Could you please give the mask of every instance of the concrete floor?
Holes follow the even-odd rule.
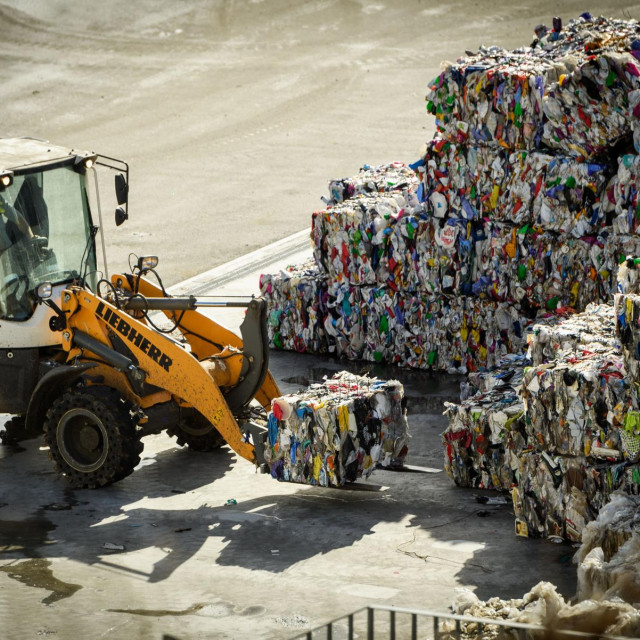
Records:
[[[166,435],[146,437],[142,463],[132,476],[113,486],[95,491],[69,489],[57,475],[37,439],[15,447],[0,447],[0,622],[3,638],[162,638],[164,633],[185,640],[200,638],[288,638],[373,602],[447,612],[456,587],[468,586],[480,597],[519,597],[540,580],[551,580],[567,598],[574,595],[576,571],[572,564],[573,546],[515,537],[511,507],[481,505],[475,498],[480,492],[454,488],[442,469],[442,402],[457,399],[459,380],[453,377],[272,351],[271,368],[284,393],[343,368],[401,380],[405,386],[412,437],[407,464],[419,469],[402,472],[378,470],[368,480],[340,490],[277,483],[226,448],[205,455],[177,447]],[[213,277],[207,294],[255,293],[258,273],[245,270],[219,287]],[[309,249],[301,249],[264,268],[268,272],[304,258]],[[222,321],[234,329],[241,316],[233,310]]]

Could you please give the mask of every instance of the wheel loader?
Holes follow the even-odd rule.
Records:
[[[165,431],[182,444],[204,452],[227,443],[236,453],[256,465],[264,465],[263,449],[264,435],[261,418],[280,392],[268,368],[265,302],[259,298],[229,301],[199,300],[192,296],[173,297],[168,294],[156,270],[157,256],[142,256],[131,265],[128,273],[108,275],[99,188],[112,173],[115,185],[115,224],[120,225],[128,219],[129,166],[123,161],[30,138],[0,139],[0,412],[14,415],[5,425],[4,442],[42,434],[57,471],[75,488],[96,488],[116,482],[130,474],[140,461],[143,436]],[[208,306],[246,306],[240,338],[198,310]],[[98,269],[98,252],[102,259],[102,271]]]

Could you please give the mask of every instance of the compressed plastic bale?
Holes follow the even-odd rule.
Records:
[[[510,490],[516,483],[513,452],[522,446],[524,429],[523,416],[523,404],[513,387],[505,385],[499,388],[495,387],[484,392],[480,391],[460,404],[445,403],[448,425],[442,436],[445,458],[445,470],[452,481],[459,486],[501,490]]]
[[[411,195],[415,193],[419,187],[420,181],[416,173],[412,168],[401,162],[393,162],[375,166],[364,165],[357,174],[349,178],[329,180],[329,197],[323,199],[327,205],[335,205],[359,195],[371,195],[376,193],[391,192],[399,193],[406,199],[410,199]]]
[[[597,232],[605,223],[601,194],[610,176],[609,166],[602,162],[578,163],[572,157],[536,151],[507,151],[499,147],[490,147],[469,143],[455,144],[441,138],[436,138],[428,144],[424,164],[424,189],[421,194],[426,212],[437,218],[459,218],[478,221],[484,219],[500,222],[508,222],[521,226],[528,223],[535,224],[545,231],[555,231],[578,237]]]
[[[527,417],[527,433],[538,448],[554,454],[620,459],[627,455],[620,438],[620,432],[623,427],[626,413],[631,410],[636,411],[637,400],[628,379],[623,358],[617,349],[613,348],[600,353],[571,354],[568,358],[529,369],[525,374],[522,391]]]
[[[542,110],[535,91],[535,83],[536,61],[531,51],[525,49],[514,52],[495,47],[481,47],[477,54],[459,58],[456,63],[445,65],[443,71],[430,83],[426,98],[428,111],[436,116],[436,127],[441,134],[451,140],[461,142],[468,141],[481,142],[497,146],[501,144],[508,148],[529,148],[534,146],[536,133],[543,123]],[[527,96],[523,106],[522,93]]]
[[[628,294],[636,294],[640,293],[640,258],[630,255],[619,265],[616,278],[617,284],[617,293]]]
[[[265,447],[265,457],[273,477],[283,481],[339,487],[371,474],[376,466],[402,466],[407,453],[409,436],[402,385],[396,380],[387,381],[341,372],[323,383],[311,385],[307,390],[274,399],[268,418],[268,435]]]
[[[581,311],[591,302],[600,300],[602,295],[601,276],[593,261],[593,249],[598,240],[586,240],[543,231],[528,224],[520,228],[501,223],[485,223],[476,226],[471,289],[474,293],[484,292],[495,299],[520,303],[523,307],[551,311],[568,306]]]
[[[322,278],[317,269],[312,268],[273,275],[262,275],[262,287],[268,306],[270,345],[276,348],[317,353],[329,353],[340,357],[398,364],[404,366],[460,373],[496,365],[506,354],[522,352],[525,342],[525,328],[531,320],[514,305],[469,297],[437,295],[398,290],[387,287],[360,287],[343,282],[335,283]]]
[[[611,217],[613,231],[619,235],[637,234],[640,226],[640,201],[637,196],[640,185],[640,157],[636,154],[623,154],[617,158],[617,171],[606,187],[603,199],[603,211]]]
[[[312,233],[315,260],[321,271],[334,281],[338,282],[343,281],[355,284],[373,284],[387,280],[386,274],[377,273],[385,267],[379,262],[386,253],[389,237],[398,218],[402,217],[408,204],[400,194],[382,194],[372,196],[358,196],[322,211],[315,211],[312,217]]]
[[[565,534],[564,520],[565,516],[564,497],[561,485],[561,478],[558,461],[545,454],[534,453],[522,454],[517,472],[517,487],[512,488],[512,495],[515,517],[515,531],[517,535],[525,537],[555,537],[564,538]]]
[[[598,261],[601,265],[601,270],[610,274],[608,275],[611,285],[609,289],[603,292],[603,296],[609,297],[618,292],[624,292],[619,289],[617,279],[619,269],[622,264],[626,262],[627,258],[640,255],[640,235],[620,235],[616,233],[611,232],[601,234],[602,242],[598,244],[598,248],[594,252],[594,259]],[[603,281],[607,275],[603,272]]]
[[[386,285],[395,290],[420,290],[438,293],[458,293],[462,279],[469,272],[471,255],[464,251],[466,224],[464,220],[439,221],[406,206],[397,195],[380,195],[368,197],[361,196],[322,211],[315,212],[312,221],[312,235],[314,239],[314,256],[322,274],[332,282],[359,285]]]
[[[367,311],[362,302],[362,288],[343,283],[328,282],[322,292],[322,308],[326,310],[326,314],[323,319],[323,324],[327,341],[327,352],[338,357],[354,360],[362,359],[365,345],[364,340],[364,317]]]
[[[553,456],[545,452],[530,451],[521,454],[517,471],[517,487],[512,488],[512,496],[516,518],[515,525],[516,534],[525,537],[543,537],[557,540],[566,539],[576,542],[580,541],[586,524],[595,517],[597,511],[591,501],[597,504],[598,498],[606,500],[608,496],[599,495],[598,477],[585,458],[578,458],[562,456]]]
[[[620,344],[615,332],[615,318],[613,305],[590,303],[583,313],[549,314],[545,317],[539,318],[527,330],[528,355],[533,365],[536,366],[553,361],[560,356],[564,356],[568,352],[575,353],[587,351],[596,353],[600,348],[620,350]]]
[[[633,108],[629,109],[628,94],[638,89],[638,67],[632,43],[637,37],[637,22],[601,18],[581,17],[536,39],[532,46],[510,51],[497,47],[482,47],[477,54],[461,58],[455,63],[446,65],[443,71],[430,85],[427,95],[427,109],[436,116],[436,125],[442,136],[458,142],[469,141],[512,149],[537,147],[543,144],[571,156],[592,157],[607,149],[621,137],[633,135],[632,123],[637,117]]]
[[[632,379],[636,380],[640,379],[640,295],[631,293],[629,294],[616,294],[615,299],[616,334],[620,340],[626,366]]]
[[[595,546],[593,540],[596,535],[591,529],[593,521],[619,491],[637,493],[640,486],[638,464],[611,460],[596,460],[592,458],[552,455],[544,451],[521,451],[516,476],[517,485],[512,490],[512,497],[516,519],[515,524],[516,534],[526,537],[545,537],[558,539],[562,538],[575,542],[583,541],[585,551]],[[610,541],[602,543],[608,548],[621,539],[614,532],[610,533]]]
[[[322,293],[325,288],[324,282],[319,276],[313,263],[290,268],[277,274],[261,274],[260,279],[260,291],[268,306],[268,314],[267,327],[269,342],[272,347],[301,352],[325,353],[328,349],[323,323],[325,313],[322,308]]]

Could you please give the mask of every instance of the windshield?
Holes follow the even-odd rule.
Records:
[[[81,276],[81,268],[93,273],[96,268],[94,244],[90,236],[91,220],[85,185],[85,176],[68,167],[14,176],[14,183],[0,194],[0,319],[25,320],[33,314],[35,300],[33,293],[39,284],[49,281],[54,285],[69,282]]]

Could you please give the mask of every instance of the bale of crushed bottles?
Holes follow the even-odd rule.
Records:
[[[402,162],[394,162],[376,166],[364,165],[357,174],[348,178],[329,180],[329,198],[321,197],[328,206],[334,206],[356,196],[363,195],[370,195],[383,192],[399,194],[407,199],[420,187],[420,181],[413,169]]]
[[[339,487],[370,475],[378,465],[384,467],[401,467],[407,454],[409,435],[406,417],[403,385],[395,380],[387,381],[341,372],[319,384],[313,384],[306,390],[274,399],[268,418],[268,434],[265,446],[265,458],[274,478],[283,481],[324,486]]]
[[[471,297],[394,290],[390,287],[359,286],[325,280],[314,268],[298,270],[293,268],[284,273],[261,277],[261,293],[269,303],[268,328],[271,347],[314,353],[325,353],[354,360],[358,359],[404,366],[461,373],[495,365],[507,354],[522,351],[525,345],[525,328],[532,321],[513,304]]]
[[[525,537],[542,537],[557,541],[564,539],[576,542],[582,541],[586,526],[595,519],[602,508],[608,504],[614,491],[637,492],[638,463],[609,460],[597,460],[584,456],[562,456],[550,454],[545,451],[527,451],[520,456],[516,475],[518,484],[512,490],[516,534]]]
[[[436,116],[436,125],[442,136],[453,141],[487,144],[508,149],[530,149],[544,146],[574,157],[590,158],[607,150],[621,138],[633,135],[634,122],[640,115],[636,97],[640,82],[637,21],[597,18],[584,14],[565,26],[558,20],[552,29],[540,27],[532,46],[510,51],[497,47],[481,47],[478,52],[446,65],[440,75],[431,82],[427,94],[427,109]]]
[[[640,295],[631,293],[626,294],[617,294],[615,298],[616,332],[622,345],[622,350],[624,355],[625,363],[631,376],[635,380],[640,380]]]
[[[569,352],[565,360],[561,353],[557,360],[528,369],[525,373],[522,386],[522,392],[527,418],[527,433],[530,441],[540,450],[554,455],[575,456],[589,456],[597,458],[633,459],[636,447],[635,436],[627,443],[625,428],[629,413],[637,412],[637,402],[631,381],[628,377],[623,357],[618,347],[608,347],[597,353],[587,352]]]
[[[471,222],[460,218],[435,219],[420,211],[412,213],[396,198],[384,195],[354,198],[338,206],[314,213],[312,224],[315,260],[322,275],[331,282],[355,285],[384,285],[398,291],[426,292],[438,294],[475,296],[526,305],[531,309],[552,309],[569,305],[581,311],[589,302],[596,301],[611,291],[615,265],[611,264],[612,257],[604,252],[604,237],[576,238],[543,231],[532,225],[515,226],[510,224],[486,221]]]
[[[617,273],[617,293],[624,294],[640,294],[640,258],[636,257],[638,254],[627,254],[626,258],[620,263]]]
[[[359,195],[321,211],[314,212],[312,219],[312,235],[315,261],[327,277],[334,281],[355,284],[382,284],[394,279],[395,264],[407,262],[409,247],[401,230],[407,223],[414,210],[422,208],[416,200],[414,206],[400,193],[365,195]],[[391,236],[398,233],[398,237],[392,241]]]
[[[604,349],[619,348],[619,341],[616,335],[614,307],[610,304],[602,304],[590,303],[583,313],[572,313],[571,309],[563,310],[563,313],[550,314],[537,318],[535,323],[529,326],[527,330],[527,341],[528,347],[527,354],[532,364],[536,366],[554,361],[562,354],[582,352],[596,352]]]
[[[447,474],[457,486],[501,490],[510,490],[516,483],[514,460],[514,452],[519,451],[524,444],[523,403],[513,389],[502,388],[478,393],[459,404],[445,403],[445,414],[448,419],[448,424],[442,436],[445,453],[444,467]]]
[[[319,275],[313,262],[295,267],[290,267],[276,274],[261,274],[259,283],[261,295],[268,304],[267,328],[270,345],[275,348],[301,352],[307,351],[319,354],[327,352],[327,345],[323,325],[324,315],[323,302],[325,287],[324,281]]]
[[[578,237],[594,233],[606,223],[600,197],[611,175],[611,169],[606,162],[576,162],[575,158],[541,151],[507,150],[501,147],[469,143],[453,143],[445,139],[437,137],[428,143],[423,165],[423,190],[420,194],[424,200],[426,212],[438,218],[448,217],[475,220],[486,219],[499,222],[510,222],[517,225],[534,224],[543,230],[559,232]]]
[[[622,235],[637,234],[640,226],[640,201],[638,197],[640,186],[640,156],[632,153],[624,153],[617,158],[617,172],[608,183],[602,201],[602,208],[605,215],[611,218],[611,225],[615,234]],[[626,255],[639,255],[633,251],[629,251]],[[640,119],[637,130],[640,131]],[[640,138],[637,146],[640,150]]]

